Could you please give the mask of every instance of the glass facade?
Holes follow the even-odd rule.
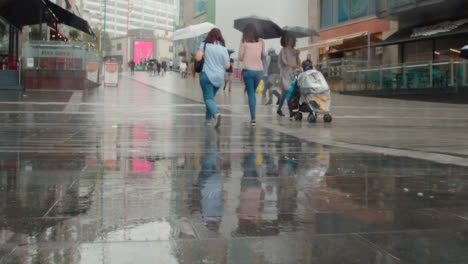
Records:
[[[321,27],[323,28],[333,26],[337,24],[346,22],[355,19],[375,14],[375,0],[321,0]]]
[[[195,0],[195,7],[194,9],[195,13],[195,17],[207,12],[208,6],[208,0]]]

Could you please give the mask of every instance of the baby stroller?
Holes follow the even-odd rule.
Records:
[[[332,122],[332,116],[330,113],[330,109],[331,99],[329,86],[323,75],[318,71],[314,70],[310,70],[300,74],[292,84],[288,94],[288,106],[292,117],[296,120],[302,120],[303,116],[303,113],[309,113],[307,120],[312,123],[317,121],[318,113],[323,113],[323,120],[328,123]]]

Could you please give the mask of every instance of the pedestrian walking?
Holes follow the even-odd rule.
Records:
[[[313,64],[311,58],[311,54],[309,54],[308,53],[307,58],[304,62],[303,60],[301,67],[302,66],[303,71],[313,70],[314,69]]]
[[[186,62],[184,61],[186,60],[182,61],[179,67],[180,72],[182,80],[183,79],[186,77],[187,69],[188,66]]]
[[[227,85],[228,87],[228,91],[231,92],[232,80],[233,70],[234,60],[232,59],[230,59],[230,65],[229,69],[226,70],[225,78],[225,82],[223,90],[226,90]]]
[[[165,61],[164,60],[161,64],[161,70],[162,76],[165,76],[167,69],[167,62]]]
[[[196,61],[199,62],[204,59],[203,71],[200,74],[200,84],[203,92],[203,96],[206,107],[206,123],[210,124],[211,120],[214,119],[216,129],[220,126],[221,116],[214,100],[216,93],[223,84],[226,70],[230,67],[230,62],[228,52],[225,46],[225,41],[219,29],[214,27],[208,34],[204,42],[202,42],[196,55]]]
[[[279,102],[280,96],[280,94],[275,90],[273,93],[273,86],[279,84],[280,74],[279,61],[279,57],[275,50],[271,47],[268,51],[268,56],[267,62],[268,60],[267,75],[267,80],[265,81],[265,85],[264,94],[269,93],[269,99],[266,105],[268,105],[272,104],[273,95],[275,95]]]
[[[255,126],[256,124],[256,97],[255,92],[262,78],[263,72],[264,71],[262,58],[265,54],[264,49],[264,41],[260,39],[255,26],[252,24],[248,24],[243,31],[243,35],[239,50],[239,59],[243,64],[243,69],[242,73],[248,97],[251,120],[250,125]]]
[[[289,34],[285,34],[281,39],[281,43],[282,47],[279,57],[280,57],[280,67],[281,87],[282,93],[279,102],[277,113],[280,116],[284,116],[284,115],[281,109],[287,97],[289,89],[291,85],[295,78],[295,69],[301,69],[299,55],[300,51],[295,49],[296,41],[295,37]],[[291,110],[290,115],[291,117]]]
[[[129,66],[131,71],[131,75],[134,75],[135,68],[136,64],[135,64],[134,60],[132,60],[129,62]]]
[[[156,63],[156,64],[158,75],[159,77],[161,74],[161,64],[158,60]]]

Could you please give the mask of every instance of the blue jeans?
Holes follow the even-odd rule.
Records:
[[[246,88],[248,96],[249,102],[249,107],[251,116],[251,120],[255,120],[256,114],[256,97],[255,93],[258,86],[262,78],[263,72],[264,71],[262,71],[243,70],[242,73]]]
[[[203,92],[203,96],[206,107],[206,120],[211,120],[214,116],[215,114],[219,113],[218,109],[214,100],[214,98],[216,94],[220,87],[215,87],[211,82],[204,71],[200,75],[200,84]]]
[[[281,109],[284,103],[287,98],[288,94],[288,91],[282,91],[279,101],[278,110],[282,110]]]

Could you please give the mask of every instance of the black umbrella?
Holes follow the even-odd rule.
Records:
[[[461,52],[460,57],[466,59],[468,59],[468,45],[464,46],[461,50]]]
[[[242,32],[248,24],[252,24],[255,26],[260,37],[264,39],[273,39],[281,37],[282,33],[282,29],[275,23],[269,19],[256,16],[249,16],[247,17],[239,18],[234,21],[234,28]]]
[[[319,36],[319,35],[316,30],[308,28],[297,26],[286,26],[282,28],[283,32],[290,34],[296,38],[311,37],[315,36]]]
[[[230,55],[232,54],[235,53],[235,51],[231,49],[228,49],[229,56]]]

